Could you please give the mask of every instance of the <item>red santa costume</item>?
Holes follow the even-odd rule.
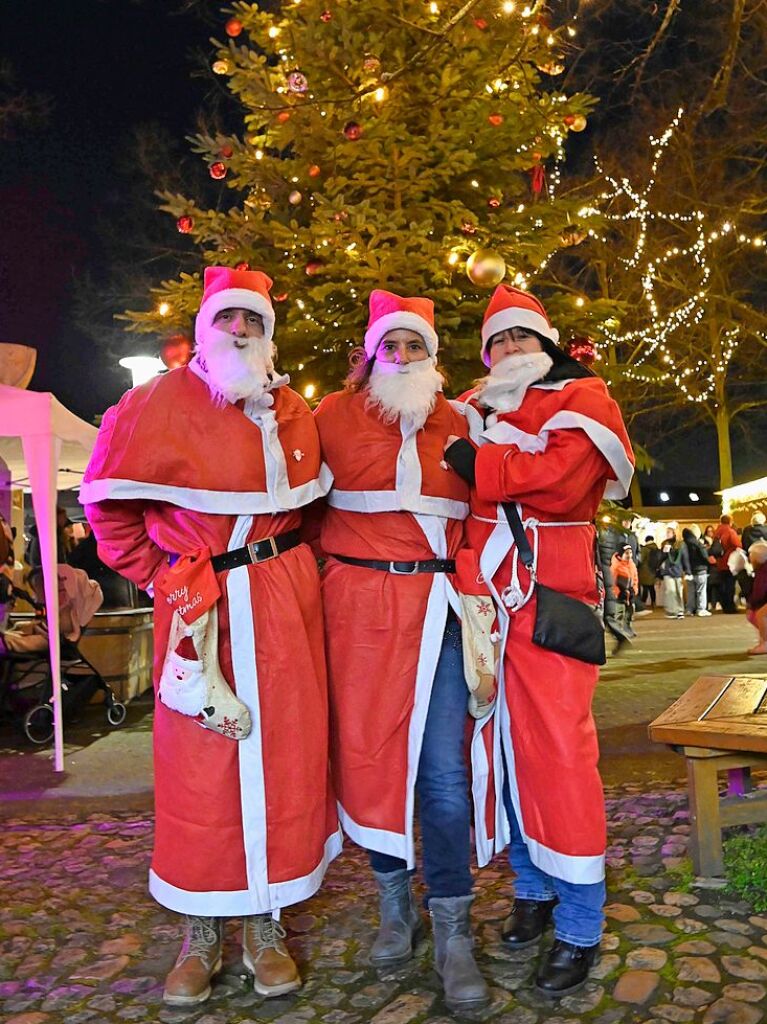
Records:
[[[500,672],[495,757],[498,774],[505,759],[514,811],[533,864],[548,875],[572,883],[596,883],[604,877],[605,823],[603,794],[597,766],[598,744],[590,704],[599,673],[597,667],[537,646],[532,639],[537,605],[531,579],[520,559],[501,503],[515,501],[534,555],[538,582],[594,606],[598,601],[594,554],[595,540],[594,516],[603,497],[618,499],[627,495],[633,471],[633,455],[620,413],[601,379],[568,371],[563,352],[559,373],[547,373],[552,365],[548,346],[527,364],[513,386],[491,375],[480,388],[464,396],[472,441],[477,445],[471,515],[466,524],[468,544],[479,552],[480,567],[493,592],[499,612],[504,654]],[[490,366],[486,345],[492,336],[512,327],[532,329],[554,346],[558,337],[539,302],[526,293],[500,285],[487,309],[482,332],[484,361]]]
[[[322,580],[331,699],[333,776],[343,830],[359,845],[415,865],[414,834],[415,788],[425,724],[449,606],[460,612],[450,576],[444,572],[378,571],[341,562],[336,557],[409,563],[435,559],[454,559],[463,541],[462,523],[468,512],[468,487],[441,461],[445,440],[451,434],[467,435],[466,421],[439,389],[431,412],[422,424],[404,416],[382,418],[367,389],[327,395],[315,412],[324,458],[335,476],[322,523],[321,548],[330,555]],[[432,357],[437,346],[430,300],[404,299],[379,290],[371,295],[371,321],[365,347],[371,360],[382,337],[393,328],[409,328],[427,338]],[[492,856],[494,815],[485,811],[491,765],[480,722],[476,724],[473,746],[477,849],[482,865]],[[360,685],[364,680],[380,680],[375,689]]]
[[[335,476],[321,533],[321,545],[329,557],[323,580],[331,709],[331,758],[342,823],[348,834],[367,850],[380,896],[380,926],[369,956],[375,966],[388,969],[409,960],[422,927],[410,885],[410,869],[415,866],[414,809],[418,793],[427,900],[434,927],[435,968],[442,979],[447,1007],[457,1012],[487,1006],[490,993],[473,959],[471,931],[470,813],[465,745],[468,697],[462,662],[460,629],[455,614],[459,606],[449,579],[462,541],[462,522],[468,512],[468,486],[443,463],[443,447],[451,433],[468,434],[464,418],[442,395],[432,301],[375,290],[370,297],[370,319],[365,338],[365,360],[350,381],[350,390],[326,397],[316,414],[323,454]],[[479,832],[485,820],[482,806]]]
[[[591,702],[598,675],[597,666],[534,643],[537,606],[536,582],[592,607],[599,604],[593,519],[603,496],[619,498],[627,494],[633,470],[633,456],[618,408],[608,395],[604,383],[556,347],[558,336],[540,303],[528,294],[501,284],[490,301],[482,328],[482,357],[492,370],[476,391],[466,396],[466,412],[476,450],[468,441],[454,440],[446,450],[446,461],[473,486],[466,535],[497,604],[503,654],[500,664],[494,753],[497,778],[506,775],[506,819],[497,828],[508,827],[509,859],[515,873],[514,902],[500,934],[507,945],[521,949],[538,943],[553,913],[556,937],[535,977],[537,990],[558,998],[581,988],[598,959],[603,924],[604,888],[605,815]],[[519,551],[503,506],[515,506],[530,550]]]
[[[217,393],[222,384],[202,356],[217,313],[234,306],[256,311],[263,319],[266,340],[270,346],[275,316],[268,295],[269,279],[259,272],[208,268],[197,326],[198,354],[189,366],[172,371],[128,392],[105,416],[80,494],[105,562],[146,590],[172,555],[208,548],[213,554],[238,551],[266,537],[273,557],[218,573],[218,657],[224,678],[251,714],[251,734],[236,742],[157,702],[154,725],[156,833],[149,891],[162,906],[191,915],[221,916],[265,914],[307,898],[319,888],[329,862],[342,848],[334,802],[328,785],[327,700],[319,585],[315,561],[308,547],[286,537],[300,526],[302,507],[328,490],[332,477],[321,459],[316,427],[308,405],[270,369],[261,389],[240,400]],[[167,607],[155,603],[155,685],[163,665],[170,623]],[[181,996],[177,1001],[198,1001],[204,996]]]

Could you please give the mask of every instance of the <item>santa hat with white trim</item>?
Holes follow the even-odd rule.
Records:
[[[481,357],[486,366],[490,365],[488,342],[493,335],[515,327],[525,328],[536,332],[556,345],[559,339],[559,331],[552,326],[541,302],[528,292],[501,283],[493,293],[484,315],[481,334],[482,344]]]
[[[242,308],[259,314],[263,319],[265,339],[271,341],[274,332],[275,314],[268,294],[273,282],[266,274],[258,270],[239,270],[222,266],[205,267],[204,276],[204,292],[195,325],[195,340],[199,346],[207,328],[211,326],[216,315],[224,309],[233,308]]]
[[[434,305],[431,299],[420,297],[405,298],[384,290],[376,289],[369,296],[369,320],[364,340],[364,346],[368,359],[373,359],[383,336],[390,331],[397,329],[408,329],[420,335],[424,340],[429,356],[435,357],[438,347],[438,338],[434,325]]]

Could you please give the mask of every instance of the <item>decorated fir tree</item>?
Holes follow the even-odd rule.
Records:
[[[557,87],[575,34],[572,25],[552,25],[541,4],[496,0],[287,0],[271,13],[252,3],[236,3],[224,27],[230,41],[218,45],[212,70],[223,77],[242,109],[243,129],[238,135],[197,135],[192,142],[222,189],[216,210],[181,195],[163,194],[163,208],[177,220],[178,230],[200,246],[200,264],[221,263],[263,268],[273,276],[280,364],[310,399],[336,387],[346,371],[348,353],[363,337],[369,290],[379,286],[406,294],[426,294],[435,301],[445,363],[456,391],[477,374],[479,325],[489,289],[502,279],[523,287],[546,287],[541,275],[553,252],[584,237],[579,215],[585,197],[556,194],[567,136],[584,128],[590,100],[582,94],[567,96]],[[129,313],[132,330],[165,334],[189,329],[200,299],[200,276],[185,275],[154,290],[152,311]],[[583,315],[571,298],[560,304],[552,296],[560,327],[577,329]]]

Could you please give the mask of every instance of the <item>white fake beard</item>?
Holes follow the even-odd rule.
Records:
[[[491,368],[489,375],[480,382],[480,391],[478,399],[481,404],[500,413],[515,411],[519,409],[530,385],[542,379],[553,365],[551,357],[545,352],[509,354]]]
[[[199,351],[199,358],[207,377],[207,382],[215,400],[221,404],[229,403],[234,404],[241,399],[258,399],[275,384],[272,379],[274,347],[272,341],[262,338],[236,339],[246,344],[242,349],[234,345],[235,337],[229,333],[212,326],[206,330]]]
[[[422,428],[434,408],[437,394],[442,390],[443,378],[435,366],[433,358],[403,364],[375,361],[369,381],[366,409],[377,408],[381,419],[385,424],[391,424],[401,418],[418,429]]]

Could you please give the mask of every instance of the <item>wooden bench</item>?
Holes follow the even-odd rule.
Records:
[[[752,769],[767,769],[767,676],[702,676],[648,728],[650,739],[671,746],[686,758],[691,826],[691,855],[696,875],[712,877],[722,876],[724,871],[721,829],[726,826],[767,822],[767,790],[751,790],[750,774]],[[720,798],[718,774],[728,771],[728,794]]]

